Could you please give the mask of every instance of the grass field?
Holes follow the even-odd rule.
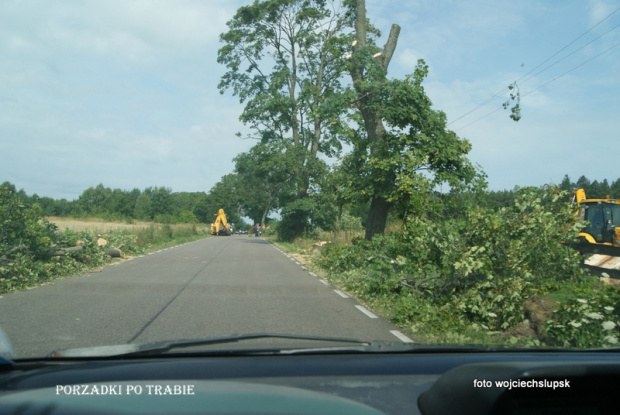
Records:
[[[205,224],[182,224],[166,225],[152,222],[140,221],[134,221],[130,223],[119,221],[107,221],[103,219],[95,218],[86,218],[82,219],[62,217],[47,217],[46,219],[57,226],[60,231],[67,229],[78,232],[85,231],[89,231],[95,234],[103,234],[111,231],[122,230],[132,233],[136,233],[141,230],[153,226],[161,228],[164,226],[170,226],[173,231],[180,229],[192,228],[194,225],[199,232],[206,232],[210,230],[209,225]]]

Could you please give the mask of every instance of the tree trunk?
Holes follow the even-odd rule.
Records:
[[[122,257],[122,251],[118,248],[113,248],[106,250],[106,254],[111,257],[115,258]]]
[[[270,207],[268,207],[264,209],[263,212],[260,224],[261,224],[261,226],[264,230],[266,218],[268,213],[270,209]]]
[[[358,107],[363,117],[371,154],[375,153],[377,146],[387,135],[380,112],[368,106],[369,99],[359,88],[365,81],[384,82],[388,67],[395,50],[401,27],[395,24],[391,28],[388,39],[381,54],[376,56],[377,62],[381,65],[383,72],[380,77],[372,80],[365,79],[365,73],[364,68],[358,65],[352,68],[351,73],[354,85],[358,94]],[[371,200],[366,229],[365,239],[371,240],[374,235],[384,233],[388,215],[391,205],[385,198],[379,195],[374,195]],[[356,0],[356,10],[357,14],[355,26],[356,34],[356,43],[354,47],[354,52],[366,47],[367,25],[365,0]],[[394,184],[387,181],[380,187],[388,187]]]
[[[371,240],[374,235],[384,233],[388,215],[391,204],[381,197],[374,197],[371,201],[370,209],[368,215],[365,236],[365,240]]]

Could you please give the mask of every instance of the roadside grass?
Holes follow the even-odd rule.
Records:
[[[55,240],[51,250],[62,253],[58,255],[51,254],[43,257],[37,257],[24,253],[18,253],[9,260],[0,263],[0,293],[16,291],[45,284],[55,280],[95,271],[113,263],[170,247],[210,237],[210,228],[203,224],[164,224],[144,222],[135,223],[111,222],[95,219],[82,220],[58,218],[46,218],[57,226]],[[111,257],[108,252],[112,248],[118,249],[118,257]]]
[[[130,240],[135,237],[135,241],[128,243],[129,252],[146,253],[211,236],[209,226],[205,224],[165,224],[142,221],[134,221],[130,223],[119,221],[107,221],[97,218],[78,219],[70,218],[48,217],[47,220],[57,226],[59,231],[80,233],[84,232],[89,235],[117,240],[116,235],[123,235]]]

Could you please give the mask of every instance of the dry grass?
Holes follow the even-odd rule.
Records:
[[[46,219],[57,226],[59,230],[63,230],[67,229],[78,232],[85,231],[89,231],[95,234],[103,234],[111,231],[120,230],[135,233],[142,229],[148,228],[152,226],[161,227],[165,225],[156,223],[143,221],[134,221],[130,223],[119,221],[107,221],[103,219],[95,218],[87,218],[81,219],[61,217],[47,217]],[[188,224],[179,224],[177,225],[170,225],[173,230],[177,228],[187,228],[193,226]],[[206,224],[199,224],[195,226],[200,231],[208,229]]]

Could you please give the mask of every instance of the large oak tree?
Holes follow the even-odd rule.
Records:
[[[352,136],[353,152],[344,159],[343,164],[350,174],[347,186],[351,194],[370,200],[370,208],[366,225],[366,240],[384,232],[389,211],[395,203],[409,203],[412,197],[424,193],[442,183],[455,187],[472,181],[476,176],[476,170],[465,156],[471,149],[471,144],[446,128],[446,117],[443,112],[432,109],[432,104],[425,92],[422,83],[428,72],[427,66],[420,60],[413,74],[401,80],[387,78],[388,67],[395,52],[401,28],[397,25],[392,25],[387,41],[382,49],[376,46],[377,31],[368,25],[364,0],[357,0],[352,10],[355,20],[355,39],[352,53],[349,57],[349,68],[355,93],[353,105],[358,111],[357,119],[362,127]]]

